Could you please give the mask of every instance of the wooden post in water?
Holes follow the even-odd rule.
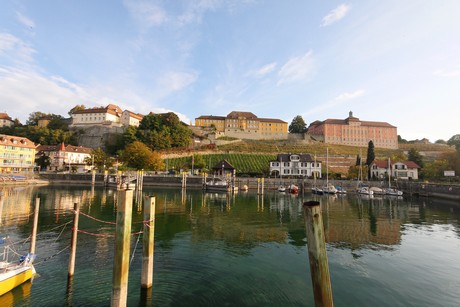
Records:
[[[261,181],[261,193],[263,196],[264,192],[264,179],[262,176]]]
[[[35,254],[36,237],[37,233],[38,223],[39,210],[40,198],[37,197],[35,200],[34,216],[32,233],[31,238],[30,248],[30,252],[31,254]]]
[[[130,249],[131,229],[133,194],[133,190],[120,190],[118,193],[118,203],[116,223],[115,253],[112,280],[112,289],[111,306],[119,307],[120,306],[127,306],[128,273],[129,275],[129,257]]]
[[[95,178],[96,172],[93,168],[92,173],[92,179],[91,184],[94,185],[95,183]]]
[[[144,212],[143,243],[142,272],[141,279],[141,287],[146,289],[152,287],[153,283],[154,257],[154,236],[155,228],[154,230],[155,220],[155,203],[156,199],[152,196],[146,196],[144,199]]]
[[[333,306],[332,292],[326,251],[324,231],[320,202],[314,201],[308,201],[303,204],[306,232],[307,243],[312,281],[315,301],[315,306]]]
[[[78,222],[79,222],[79,208],[78,203],[74,203],[74,221],[72,231],[72,236],[70,248],[70,255],[68,271],[68,276],[69,278],[73,277],[74,273],[75,265],[76,250],[77,244]]]
[[[260,178],[257,178],[257,194],[260,195]]]

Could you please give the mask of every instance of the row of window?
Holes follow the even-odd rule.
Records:
[[[291,167],[291,163],[292,162],[271,162],[271,166],[274,167],[280,167],[281,163],[283,167]],[[315,162],[299,162],[301,163],[295,162],[299,164],[299,167],[308,167],[315,168]],[[316,167],[318,168],[322,167],[321,166],[319,162],[316,162]],[[293,167],[294,165],[294,163],[292,163]]]
[[[18,162],[17,160],[9,159],[4,159],[2,163],[2,165],[10,165],[8,166],[15,165],[31,165],[32,163],[32,161],[28,160],[22,160]]]

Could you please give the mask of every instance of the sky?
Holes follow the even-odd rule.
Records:
[[[408,140],[427,138],[432,142],[449,139],[460,131],[460,1],[456,0],[315,1],[305,0],[280,1],[272,0],[139,0],[67,0],[2,0],[0,12],[0,110],[24,123],[32,112],[52,113],[68,117],[69,109],[82,104],[88,108],[115,104],[124,109],[143,114],[174,111],[185,122],[194,124],[194,119],[202,115],[225,116],[232,111],[249,111],[261,118],[277,118],[290,123],[299,114],[308,125],[315,120],[346,119],[350,111],[361,120],[386,122],[396,126],[401,137]]]

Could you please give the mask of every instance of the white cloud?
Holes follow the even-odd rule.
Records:
[[[26,27],[30,28],[34,28],[35,26],[35,22],[26,16],[19,12],[16,12],[16,16],[19,22],[26,26]]]
[[[277,65],[277,63],[273,62],[274,63],[267,64],[255,70],[253,70],[249,71],[246,75],[251,76],[258,78],[264,77],[265,76],[270,73],[274,71]]]
[[[20,39],[8,33],[0,33],[0,54],[14,62],[33,62],[33,55],[35,54],[35,50],[27,44]]]
[[[459,68],[452,70],[438,70],[434,72],[434,75],[442,77],[460,77],[460,65],[457,65]]]
[[[124,3],[125,6],[129,11],[135,20],[137,20],[142,26],[147,28],[160,25],[166,22],[168,18],[166,11],[162,8],[154,3],[147,1],[143,1],[125,0]]]
[[[280,79],[276,85],[281,85],[285,83],[288,83],[301,80],[308,80],[311,76],[314,70],[314,66],[315,62],[312,51],[308,51],[304,56],[291,58],[287,63],[282,66],[278,73]]]
[[[176,72],[168,72],[167,74],[163,75],[159,81],[162,90],[168,92],[166,93],[178,91],[186,87],[195,82],[198,76],[194,73]]]
[[[350,100],[361,96],[364,94],[364,90],[360,89],[354,92],[350,93],[348,92],[342,93],[335,98],[335,100],[343,101],[346,100]]]
[[[345,15],[349,12],[350,8],[350,6],[346,4],[341,4],[330,12],[329,14],[325,16],[322,20],[321,26],[328,26],[340,20],[345,17]]]

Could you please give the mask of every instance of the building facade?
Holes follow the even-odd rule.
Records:
[[[34,166],[36,146],[33,142],[26,138],[14,136],[0,134],[0,173],[29,173],[33,172]]]
[[[128,110],[122,111],[117,105],[110,104],[105,107],[98,107],[74,111],[72,114],[72,126],[77,127],[96,125],[100,125],[131,126],[138,126],[143,117],[141,114],[134,113]]]
[[[233,111],[225,117],[221,116],[201,116],[195,119],[195,126],[207,128],[212,126],[216,129],[216,133],[220,133],[226,136],[249,139],[286,139],[288,135],[288,123],[279,119],[263,118],[259,118],[254,114],[250,112]]]
[[[421,167],[413,161],[408,161],[391,163],[389,160],[375,160],[370,164],[371,176],[375,178],[382,179],[388,178],[389,170],[391,178],[395,179],[410,180],[418,180],[418,171]]]
[[[87,161],[92,158],[92,149],[80,146],[66,145],[63,143],[59,145],[40,145],[37,149],[37,159],[42,156],[48,157],[49,165],[45,170],[48,171],[64,171],[79,173],[83,173],[91,170],[92,165],[88,165]]]
[[[9,127],[13,126],[14,123],[12,119],[8,115],[7,113],[0,113],[0,127]]]
[[[324,143],[362,147],[367,147],[370,140],[373,141],[374,147],[379,148],[398,149],[398,143],[397,128],[385,122],[366,121],[362,121],[355,117],[351,111],[349,117],[343,120],[339,119],[328,119],[324,121],[316,121],[310,124],[308,128],[308,134],[313,138]]]
[[[322,163],[312,158],[310,154],[278,154],[276,160],[268,162],[270,163],[269,171],[271,176],[279,177],[288,176],[313,177],[321,178],[321,169]]]

